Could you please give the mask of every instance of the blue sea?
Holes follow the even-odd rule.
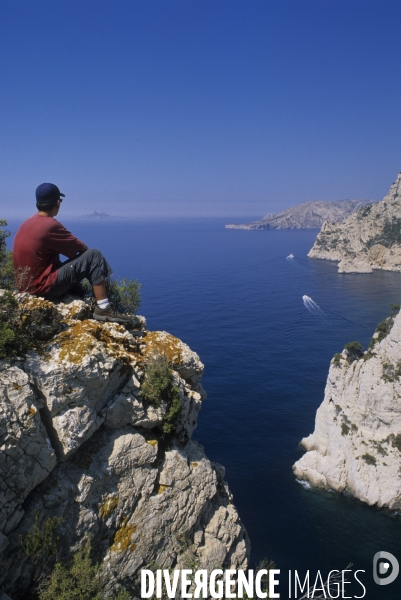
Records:
[[[146,221],[60,221],[88,245],[104,252],[117,276],[138,279],[142,284],[142,306],[139,312],[147,317],[149,329],[167,331],[180,338],[199,354],[205,366],[203,384],[208,394],[201,411],[194,437],[204,446],[207,456],[226,466],[226,478],[234,496],[234,502],[250,536],[252,546],[251,567],[264,558],[272,559],[281,571],[281,598],[287,598],[287,571],[297,569],[302,576],[309,569],[314,579],[317,569],[325,574],[332,569],[363,569],[367,572],[360,575],[370,600],[394,600],[400,598],[401,585],[377,586],[372,580],[372,560],[375,553],[384,549],[401,559],[401,524],[398,514],[369,507],[348,496],[304,489],[293,477],[292,465],[301,456],[300,439],[313,431],[316,410],[322,401],[330,360],[347,342],[358,340],[366,347],[378,322],[390,314],[389,304],[401,302],[401,277],[400,273],[338,274],[335,263],[308,259],[307,254],[317,234],[316,230],[282,231],[226,230],[223,225],[231,219],[193,219]],[[345,586],[345,596],[362,595],[362,587]],[[313,300],[308,307],[302,302],[305,294]],[[9,222],[9,228],[15,231],[15,224]]]

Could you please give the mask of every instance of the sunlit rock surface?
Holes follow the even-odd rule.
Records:
[[[399,271],[401,267],[401,172],[387,194],[380,203],[364,206],[341,223],[325,222],[308,256],[314,258],[338,261],[338,271],[344,273],[369,273],[376,269],[392,271]]]
[[[48,312],[46,333],[39,348],[18,359],[0,361],[0,490],[0,594],[8,594],[11,600],[22,599],[30,584],[33,566],[22,550],[20,539],[32,530],[36,514],[40,527],[51,517],[62,517],[58,532],[60,559],[67,559],[90,535],[95,558],[102,566],[105,592],[114,593],[122,587],[131,591],[136,589],[139,570],[143,568],[184,568],[189,553],[199,568],[246,568],[249,556],[249,542],[224,479],[224,468],[208,460],[201,445],[191,439],[205,394],[200,382],[204,369],[198,355],[180,340],[165,332],[148,332],[144,317],[139,318],[134,330],[126,330],[122,325],[96,322],[83,302],[67,296],[64,303],[54,305],[32,298],[32,307],[39,311],[42,305]],[[154,407],[143,400],[141,393],[145,361],[156,353],[165,355],[173,369],[173,383],[178,388],[182,411],[172,436],[163,436],[163,425],[168,409],[167,400]]]
[[[401,455],[401,314],[397,314],[393,326],[390,318],[386,324],[391,329],[386,337],[376,332],[374,336],[375,344],[360,359],[350,362],[345,351],[333,359],[330,368],[323,402],[317,411],[314,432],[302,440],[301,445],[308,451],[293,467],[296,478],[309,482],[314,487],[348,492],[369,505],[401,509],[401,479],[400,475]]]

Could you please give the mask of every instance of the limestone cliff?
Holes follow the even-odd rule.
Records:
[[[198,356],[180,340],[165,332],[148,332],[144,318],[139,318],[135,330],[130,331],[117,324],[100,323],[92,320],[84,303],[70,297],[56,306],[39,299],[21,299],[35,310],[46,308],[52,317],[47,324],[47,340],[25,356],[0,362],[0,591],[14,600],[25,598],[34,568],[21,547],[20,537],[32,530],[36,514],[41,527],[50,517],[62,517],[58,533],[61,560],[65,559],[90,536],[96,559],[103,565],[105,593],[113,594],[122,587],[133,593],[140,568],[178,568],[185,563],[183,540],[188,545],[199,568],[246,568],[249,555],[249,542],[224,479],[224,468],[208,460],[201,445],[191,439],[205,392],[200,383],[204,367]],[[157,352],[166,354],[173,371],[174,383],[179,389],[182,410],[173,437],[162,436],[162,430],[169,408],[166,401],[157,406],[146,403],[141,394],[145,360]]]
[[[335,356],[331,363],[323,402],[317,411],[314,433],[303,439],[301,444],[308,451],[293,467],[296,478],[309,482],[312,486],[339,491],[346,491],[368,504],[395,509],[401,508],[401,479],[400,474],[401,442],[401,313],[378,325],[368,350],[363,354],[358,350],[356,354],[346,350]]]
[[[398,271],[401,267],[401,172],[390,188],[389,192],[379,203],[365,206],[356,213],[350,216],[341,224],[325,222],[313,246],[308,255],[309,257],[335,261],[339,261],[338,272],[353,272],[368,273],[375,269]]]
[[[349,215],[355,212],[367,204],[360,200],[328,201],[310,201],[288,208],[277,214],[271,213],[264,216],[262,220],[253,222],[248,224],[229,224],[224,227],[231,229],[263,230],[274,229],[303,229],[320,228],[326,220],[337,223],[342,221]]]

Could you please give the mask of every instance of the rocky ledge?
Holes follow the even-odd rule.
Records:
[[[401,480],[400,476],[401,442],[401,313],[379,324],[368,349],[364,354],[359,348],[336,355],[331,363],[323,402],[317,411],[314,433],[302,440],[301,444],[307,451],[293,467],[296,477],[314,487],[348,492],[367,504],[394,509],[401,509]]]
[[[313,246],[308,255],[309,258],[315,258],[340,262],[337,269],[341,273],[369,273],[377,269],[396,271],[401,270],[401,172],[387,194],[379,203],[365,206],[350,216],[342,224],[336,224],[329,221],[325,222]]]
[[[204,368],[197,354],[181,341],[168,333],[147,331],[145,318],[139,317],[135,330],[129,331],[119,324],[101,323],[91,320],[86,303],[67,296],[64,303],[54,305],[40,299],[22,299],[35,312],[43,310],[52,318],[40,326],[47,330],[46,338],[37,349],[22,357],[0,361],[0,592],[15,600],[26,598],[34,567],[20,543],[33,530],[35,518],[39,527],[53,517],[62,517],[58,532],[60,559],[65,560],[90,537],[95,560],[102,564],[105,593],[112,595],[122,588],[134,593],[140,568],[183,568],[186,548],[190,545],[193,558],[199,568],[247,569],[249,542],[224,478],[224,467],[208,460],[201,445],[191,439],[205,394],[200,382]],[[174,384],[179,390],[181,413],[173,435],[163,436],[163,426],[170,407],[164,400],[156,406],[145,402],[141,394],[146,360],[156,353],[164,354],[172,367]]]

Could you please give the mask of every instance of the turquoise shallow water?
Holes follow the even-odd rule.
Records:
[[[194,437],[204,445],[208,457],[223,464],[235,503],[251,538],[253,566],[263,557],[272,558],[282,571],[284,583],[288,569],[315,570],[345,569],[350,562],[354,569],[365,569],[364,582],[369,600],[392,600],[400,597],[401,585],[377,586],[372,581],[372,561],[374,553],[385,549],[401,559],[400,521],[398,515],[368,507],[350,497],[306,490],[294,480],[291,467],[300,455],[299,440],[313,430],[315,413],[322,400],[330,359],[349,341],[357,340],[366,346],[378,322],[389,315],[389,303],[399,303],[401,299],[401,274],[378,272],[368,275],[339,275],[335,264],[306,258],[317,231],[259,231],[225,230],[223,219],[195,220],[157,221],[64,222],[74,233],[88,244],[103,251],[112,265],[116,275],[137,278],[143,285],[141,313],[147,317],[149,328],[166,330],[182,339],[198,352],[205,365],[203,384],[208,395],[201,412]],[[306,309],[301,299],[306,294],[320,306],[321,312]],[[281,586],[282,598],[286,598],[286,586]],[[354,594],[362,594],[359,585]],[[292,252],[295,259],[285,259]]]

